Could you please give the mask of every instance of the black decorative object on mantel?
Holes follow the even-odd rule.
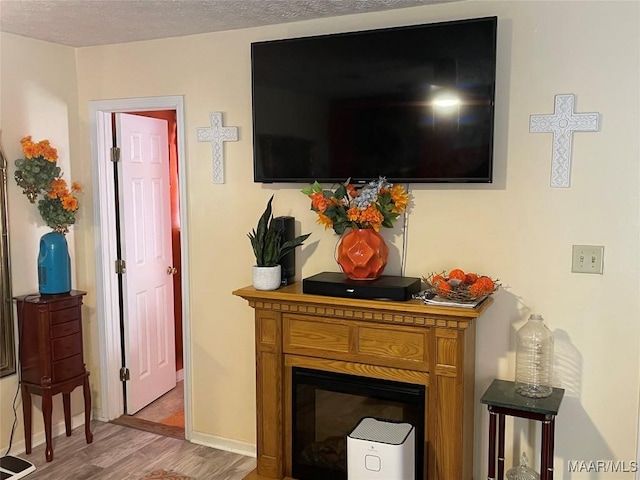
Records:
[[[303,279],[303,293],[329,296],[364,299],[374,299],[400,301],[405,301],[411,299],[413,295],[421,290],[421,280],[418,278],[383,275],[374,280],[351,280],[344,273],[330,272],[323,272],[307,278]]]

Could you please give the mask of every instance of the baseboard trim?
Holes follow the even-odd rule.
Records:
[[[253,443],[244,442],[217,436],[195,431],[192,431],[190,441],[197,444],[221,450],[256,458],[257,454],[256,445]]]
[[[93,408],[92,411],[92,420],[95,420],[100,421],[104,423],[107,423],[111,420],[102,415],[102,410],[98,408]]]
[[[35,447],[46,443],[46,439],[44,430],[32,433],[32,452]],[[66,434],[64,420],[52,425],[52,439],[60,435]],[[71,417],[71,426],[72,430],[80,426],[84,426],[84,412]],[[25,442],[23,437],[23,439],[12,444],[11,451],[18,454],[25,454]]]
[[[255,458],[257,455],[256,444],[226,438],[199,432],[193,431],[191,437],[188,441],[201,445],[247,456]],[[42,431],[33,434],[32,439],[32,449],[46,442],[45,433]],[[63,420],[52,426],[52,437],[54,438],[67,432]],[[84,412],[71,417],[71,424],[72,430],[84,425]],[[25,443],[23,439],[14,443],[11,450],[14,454],[21,454],[25,453]],[[175,438],[180,438],[179,436],[170,434],[166,431],[162,432],[153,432],[172,436]],[[113,423],[122,425],[125,424],[113,420]],[[135,428],[141,425],[125,425]],[[172,426],[167,429],[171,430]]]

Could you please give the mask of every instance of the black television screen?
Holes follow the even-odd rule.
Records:
[[[492,167],[497,17],[481,18],[394,28],[253,43],[251,48],[254,158],[254,182],[338,182],[350,178],[355,183],[363,183],[382,175],[392,182],[413,183],[450,182],[492,182]]]

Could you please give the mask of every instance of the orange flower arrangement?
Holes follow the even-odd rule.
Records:
[[[14,176],[15,180],[31,203],[35,203],[37,197],[42,196],[38,201],[38,210],[48,226],[56,231],[64,234],[68,232],[69,226],[75,223],[75,217],[79,204],[76,194],[82,192],[82,187],[77,182],[73,182],[70,189],[62,176],[61,168],[57,166],[58,153],[56,149],[51,146],[47,139],[36,143],[32,142],[31,136],[26,136],[21,141],[24,157],[15,161],[16,169]]]
[[[318,217],[317,222],[327,228],[333,228],[336,234],[342,235],[347,228],[367,228],[379,231],[381,227],[391,228],[395,220],[406,210],[408,203],[408,195],[402,185],[389,183],[383,176],[359,189],[347,181],[339,186],[334,190],[324,190],[318,181],[301,191],[311,199],[311,209],[317,213]]]
[[[43,157],[47,161],[55,163],[58,160],[57,149],[51,147],[49,140],[43,140],[37,143],[33,143],[31,140],[31,136],[26,136],[21,141],[22,146],[25,157],[30,159],[39,157]]]

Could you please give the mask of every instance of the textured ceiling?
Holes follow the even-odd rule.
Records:
[[[0,31],[51,42],[76,47],[121,43],[252,27],[329,17],[440,3],[453,0],[0,0]]]

